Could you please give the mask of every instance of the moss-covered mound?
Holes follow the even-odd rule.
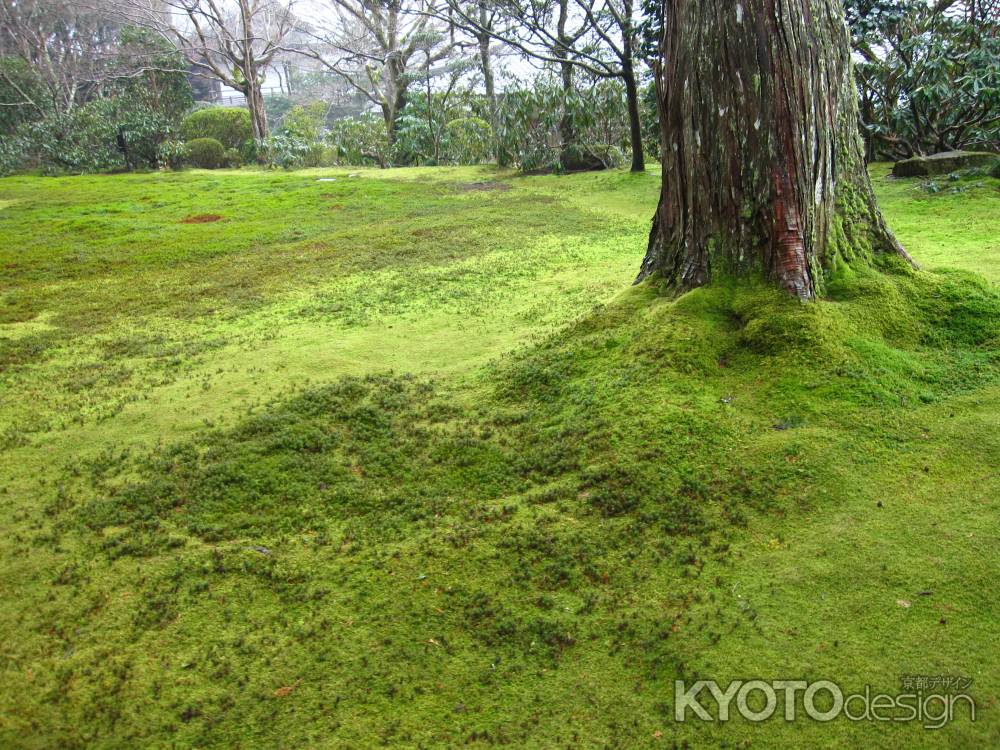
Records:
[[[995,648],[1000,599],[993,595],[1000,561],[1000,396],[995,218],[1000,198],[992,177],[960,177],[941,190],[887,177],[888,164],[872,169],[890,225],[927,272],[893,265],[863,270],[846,250],[820,301],[803,306],[761,283],[722,283],[670,300],[651,285],[631,286],[660,188],[655,176],[611,171],[514,179],[496,170],[424,168],[362,172],[193,171],[112,177],[6,178],[0,186],[0,218],[8,235],[0,325],[0,671],[0,748],[412,748],[993,747],[1000,722],[1000,652]],[[707,722],[674,720],[674,679],[832,679],[849,692],[900,691],[900,674],[970,678],[978,710],[931,732],[918,723],[782,721]]]
[[[41,676],[66,717],[89,716],[98,736],[124,721],[136,742],[238,737],[248,722],[300,745],[333,735],[355,746],[562,746],[611,731],[639,742],[668,727],[673,679],[720,668],[712,654],[740,654],[741,668],[758,668],[746,648],[795,648],[794,626],[761,614],[743,595],[742,565],[753,555],[755,530],[864,506],[903,501],[908,472],[931,471],[900,442],[905,434],[939,429],[940,405],[982,390],[1000,376],[1000,294],[967,273],[915,273],[900,265],[835,278],[828,300],[805,306],[766,286],[717,284],[668,302],[647,284],[463,386],[390,375],[352,379],[304,392],[230,428],[141,457],[113,456],[81,469],[82,481],[66,480],[62,528],[86,539],[79,561],[61,575],[78,593],[65,618],[102,590],[88,560],[105,560],[134,573],[126,601],[106,601],[87,616],[100,639],[65,656],[56,676]],[[965,472],[964,462],[938,458],[933,472]],[[826,582],[801,594],[822,599],[840,589]],[[700,728],[674,724],[669,732],[682,739]],[[856,613],[838,609],[839,625],[848,628]],[[84,675],[94,691],[69,688]],[[130,692],[126,716],[116,691]],[[75,506],[76,491],[94,499]]]

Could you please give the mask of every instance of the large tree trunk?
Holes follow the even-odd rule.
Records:
[[[822,292],[826,273],[840,262],[865,262],[877,251],[906,255],[881,217],[864,163],[850,53],[841,0],[665,0],[658,87],[663,143],[663,185],[647,253],[637,280],[656,273],[677,290],[690,289],[725,274],[763,273],[798,298],[811,299]]]

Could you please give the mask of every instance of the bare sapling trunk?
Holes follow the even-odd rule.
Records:
[[[637,281],[655,273],[678,291],[698,287],[721,275],[763,273],[797,298],[812,299],[822,292],[828,273],[840,263],[864,263],[880,252],[908,257],[882,219],[865,165],[848,37],[840,0],[664,0],[664,24],[657,83],[663,147],[662,188],[647,252]]]

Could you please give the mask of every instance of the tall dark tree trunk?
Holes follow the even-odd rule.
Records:
[[[645,168],[639,95],[634,66],[635,57],[634,44],[634,29],[632,24],[633,10],[633,0],[624,0],[620,24],[622,35],[622,77],[625,87],[630,133],[630,146],[632,158],[631,173],[644,172]]]
[[[623,61],[622,76],[625,87],[630,133],[630,146],[632,158],[631,173],[645,172],[644,150],[643,146],[639,94],[630,53]]]
[[[663,185],[647,252],[638,280],[656,273],[677,290],[691,289],[724,274],[763,273],[799,299],[811,299],[822,292],[827,272],[838,263],[866,262],[874,253],[886,252],[908,257],[882,219],[864,162],[848,37],[841,0],[665,0],[658,87],[663,145]]]
[[[494,124],[497,108],[497,98],[495,88],[495,77],[492,66],[492,57],[490,49],[490,44],[491,38],[488,33],[483,32],[478,35],[479,52],[481,69],[483,76],[485,93],[490,111],[491,124]]]

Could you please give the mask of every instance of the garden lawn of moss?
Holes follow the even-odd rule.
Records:
[[[669,301],[651,283],[631,288],[658,188],[655,177],[620,173],[528,178],[473,169],[209,173],[0,181],[3,285],[0,515],[2,556],[0,746],[21,747],[852,747],[985,747],[1000,743],[1000,656],[995,647],[1000,605],[992,590],[1000,563],[1000,305],[987,225],[1000,214],[999,181],[971,176],[936,194],[915,181],[889,182],[874,168],[887,217],[926,271],[888,262],[876,269],[841,269],[824,300],[805,306],[753,281],[719,283]],[[833,679],[849,691],[900,692],[900,675],[966,675],[979,712],[932,731],[915,724],[674,721],[674,679]],[[467,189],[496,179],[511,190]],[[183,223],[206,213],[221,221]]]

